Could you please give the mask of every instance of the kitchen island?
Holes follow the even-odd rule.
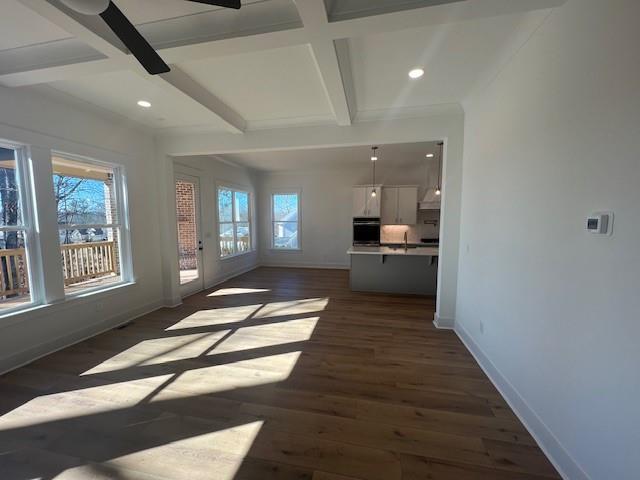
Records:
[[[429,295],[436,295],[437,281],[437,270],[439,251],[438,247],[427,247],[415,246],[403,247],[377,246],[373,247],[365,246],[354,246],[347,251],[350,257],[351,270],[350,274],[351,290],[356,291]]]

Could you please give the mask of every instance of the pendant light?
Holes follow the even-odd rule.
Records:
[[[377,152],[378,146],[373,146],[372,149],[371,162],[372,160],[372,186],[373,188],[371,192],[371,197],[375,198],[377,195],[377,193],[375,185],[375,169],[376,163],[378,159]]]
[[[438,163],[438,175],[437,184],[428,186],[420,205],[420,209],[428,209],[437,208],[437,206],[440,202],[442,183],[442,176],[443,142],[436,142],[438,149],[436,152],[430,152],[426,154],[426,159],[435,159]],[[426,178],[426,183],[429,185],[432,180],[431,175],[431,162],[427,161]]]
[[[438,181],[435,193],[438,196],[442,195],[441,194],[441,181],[442,171],[443,149],[443,142],[438,142],[439,149],[438,168]]]

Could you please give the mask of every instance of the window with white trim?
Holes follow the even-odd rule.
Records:
[[[299,219],[300,217],[300,192],[278,192],[272,194],[271,199],[272,244],[272,249],[283,250],[300,250],[300,245]]]
[[[31,249],[34,243],[33,232],[34,221],[31,212],[31,194],[26,161],[26,150],[21,147],[0,142],[0,314],[13,309],[27,306],[34,303],[31,284],[35,273],[30,270],[33,263],[33,255]]]
[[[125,237],[126,214],[122,197],[124,188],[121,167],[105,163],[58,154],[52,156],[54,194],[57,208],[60,249],[65,290],[65,294],[73,294],[90,289],[103,288],[128,280],[129,259],[123,246]]]
[[[218,205],[218,216],[220,255],[222,258],[245,253],[251,251],[252,246],[251,239],[251,197],[249,192],[226,187],[219,187],[217,191]]]

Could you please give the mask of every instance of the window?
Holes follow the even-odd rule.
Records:
[[[123,259],[124,213],[121,211],[122,177],[119,167],[73,158],[55,155],[52,159],[53,169],[53,185],[58,217],[59,240],[64,279],[65,293],[71,294],[93,288],[110,286],[123,280],[123,269],[127,264]]]
[[[272,208],[271,216],[272,222],[272,248],[280,250],[296,250],[300,248],[299,221],[299,202],[300,196],[299,192],[283,192],[272,194],[271,204]]]
[[[244,191],[236,190],[224,187],[218,188],[218,216],[220,251],[220,257],[226,257],[244,253],[251,250],[251,227],[250,194]]]
[[[15,308],[23,307],[32,303],[32,290],[30,286],[30,256],[29,247],[32,236],[32,222],[28,202],[30,196],[28,192],[29,182],[25,181],[27,172],[24,151],[20,148],[0,143],[0,313]]]
[[[190,180],[186,178],[180,178],[175,180],[176,200],[176,208],[178,243],[180,282],[181,286],[195,281],[200,278],[199,265],[200,260],[199,255],[199,213],[198,209],[199,195],[199,184],[197,179]]]

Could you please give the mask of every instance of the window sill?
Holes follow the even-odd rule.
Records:
[[[68,309],[88,303],[93,300],[101,300],[112,296],[137,284],[135,280],[122,282],[106,287],[97,287],[93,289],[66,296],[65,298],[54,302],[31,305],[5,312],[0,315],[0,328],[7,327],[21,322],[24,320],[51,314],[52,309],[56,313],[63,312]]]
[[[240,258],[241,257],[255,253],[257,251],[254,249],[248,251],[225,256],[221,256],[218,258],[222,261]]]
[[[303,249],[299,248],[275,248],[271,247],[269,250],[273,253],[281,252],[284,253],[301,253]]]
[[[66,301],[85,298],[89,298],[99,296],[103,293],[105,297],[115,293],[120,289],[135,285],[136,281],[122,281],[106,286],[98,286],[74,293],[72,294],[66,295],[65,300]]]

